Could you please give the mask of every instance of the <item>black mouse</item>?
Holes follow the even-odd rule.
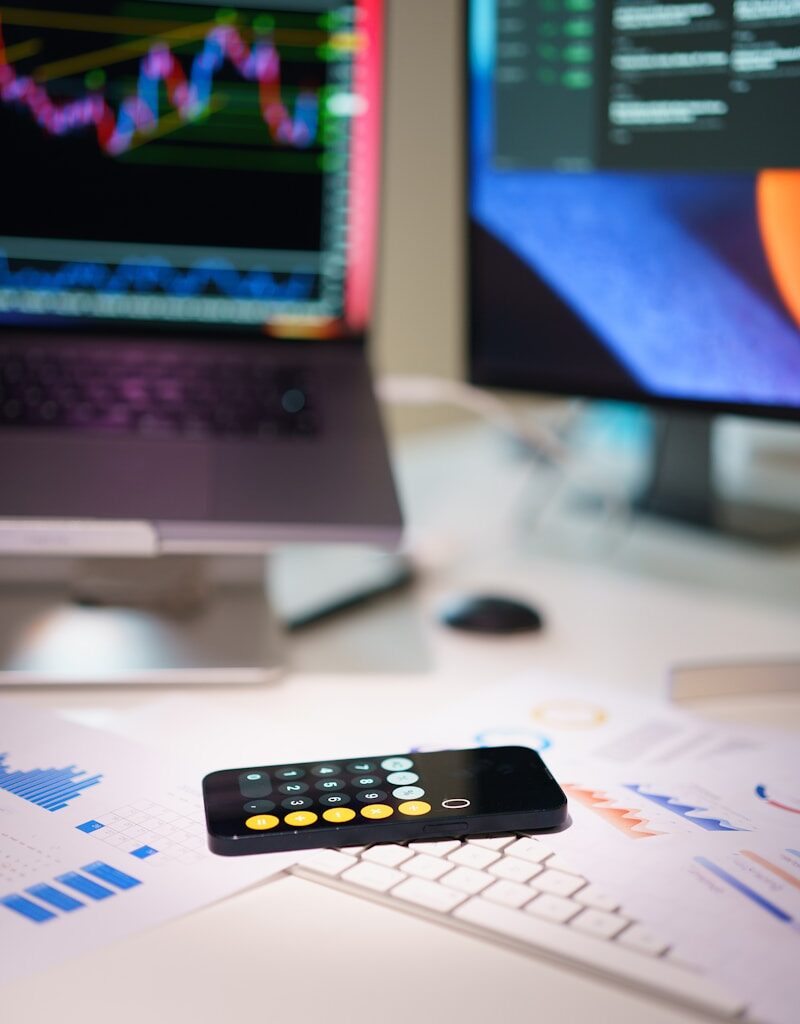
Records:
[[[541,614],[523,601],[516,599],[491,595],[462,595],[449,600],[439,613],[441,623],[450,627],[468,632],[499,635],[505,635],[538,631],[545,625]]]

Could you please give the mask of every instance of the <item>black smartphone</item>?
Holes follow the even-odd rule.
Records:
[[[418,753],[377,755],[349,759],[240,768],[213,772],[202,780],[209,846],[213,853],[228,855],[274,852],[427,839],[553,829],[564,825],[567,819],[567,798],[537,753],[526,747],[511,746]]]

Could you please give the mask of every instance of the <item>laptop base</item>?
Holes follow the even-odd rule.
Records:
[[[266,562],[258,558],[201,558],[169,555],[153,558],[48,560],[49,579],[43,579],[42,559],[4,558],[0,581],[0,685],[124,684],[256,684],[269,682],[281,674],[283,657],[281,635],[266,590]]]

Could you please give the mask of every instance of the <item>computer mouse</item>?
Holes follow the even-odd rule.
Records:
[[[544,621],[540,613],[529,605],[518,599],[493,595],[460,595],[449,600],[439,613],[439,622],[452,628],[468,632],[498,635],[506,635],[538,631],[543,627]]]

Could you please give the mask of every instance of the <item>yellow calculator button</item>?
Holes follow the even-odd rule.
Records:
[[[287,814],[283,822],[292,827],[305,827],[313,824],[318,820],[318,816],[314,813],[309,811],[299,811]]]
[[[352,809],[345,807],[331,808],[323,812],[323,818],[330,823],[342,823],[350,821],[356,816]]]
[[[246,827],[253,830],[267,830],[276,827],[279,823],[279,818],[270,814],[262,814],[249,817],[245,822]]]
[[[417,801],[408,801],[400,804],[397,810],[402,814],[410,816],[420,816],[431,812],[431,805],[424,801],[415,800]]]
[[[370,819],[380,819],[388,817],[393,814],[393,808],[387,805],[378,803],[376,804],[370,804],[361,808],[361,815]]]

